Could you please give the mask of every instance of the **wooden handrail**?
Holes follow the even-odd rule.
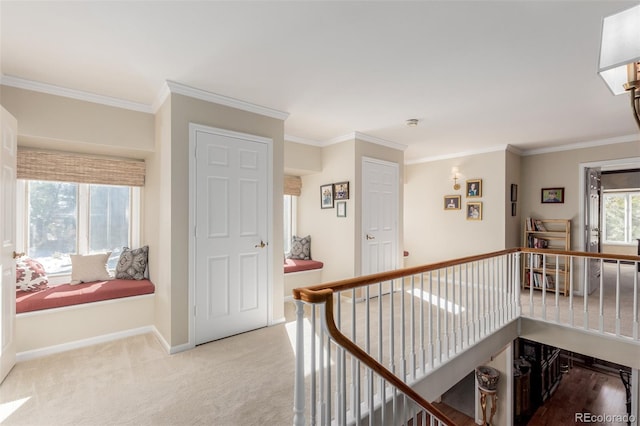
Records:
[[[448,426],[455,426],[454,422],[446,416],[443,412],[426,400],[403,381],[359,347],[342,333],[335,324],[333,312],[333,292],[330,288],[320,290],[312,290],[314,303],[325,303],[325,321],[328,332],[336,343],[341,346],[349,352],[357,359],[386,380],[386,381],[394,386],[401,392],[406,395],[419,405],[431,415],[436,416],[440,422]],[[301,294],[307,294],[306,289],[301,289]]]
[[[325,303],[325,320],[327,331],[336,343],[352,354],[356,358],[418,404],[425,410],[433,415],[437,416],[442,423],[451,426],[456,425],[447,416],[417,393],[408,385],[343,334],[335,324],[333,308],[333,293],[357,288],[372,284],[389,281],[396,279],[425,273],[455,266],[484,260],[519,252],[549,255],[567,256],[598,259],[607,259],[625,261],[640,262],[640,256],[630,255],[596,253],[520,247],[496,251],[489,253],[464,257],[457,259],[390,271],[294,289],[293,294],[293,299],[315,304]]]
[[[352,278],[300,288],[293,289],[293,298],[297,300],[302,300],[309,303],[319,303],[315,301],[316,299],[315,292],[319,290],[328,289],[335,291],[343,291],[360,287],[371,284],[388,281],[395,279],[468,263],[482,260],[517,252],[580,257],[640,262],[640,256],[616,254],[598,253],[575,251],[567,251],[551,249],[542,249],[521,247],[502,250],[484,254],[469,256],[461,258],[429,264]]]
[[[309,303],[316,303],[314,293],[319,290],[328,289],[335,291],[343,291],[360,287],[380,282],[384,282],[403,277],[419,274],[444,268],[491,258],[520,251],[518,247],[479,255],[475,255],[447,261],[440,262],[408,268],[400,269],[342,280],[305,287],[293,289],[293,298],[297,300],[302,300]]]

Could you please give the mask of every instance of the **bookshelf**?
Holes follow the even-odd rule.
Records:
[[[525,253],[523,264],[523,278],[524,288],[530,288],[532,285],[534,289],[556,292],[557,291],[566,296],[568,292],[568,256],[562,256]],[[545,219],[525,218],[523,242],[527,247],[541,249],[570,250],[570,220],[562,219]]]

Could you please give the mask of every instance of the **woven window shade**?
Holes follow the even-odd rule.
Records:
[[[300,196],[301,192],[301,188],[302,184],[300,176],[294,176],[284,175],[284,194],[289,195]]]
[[[43,180],[98,184],[133,186],[144,186],[145,176],[145,162],[140,160],[115,159],[111,158],[63,152],[43,151],[24,149],[19,148],[17,158],[17,179]]]

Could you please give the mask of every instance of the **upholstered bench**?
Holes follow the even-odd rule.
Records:
[[[115,280],[100,281],[73,285],[69,284],[62,284],[38,291],[16,291],[16,314],[41,310],[75,305],[154,293],[156,287],[150,280],[133,280],[113,279]]]
[[[312,260],[289,259],[285,259],[284,264],[284,295],[286,299],[292,298],[292,290],[295,288],[318,284],[322,282],[322,269],[324,265],[323,262]]]

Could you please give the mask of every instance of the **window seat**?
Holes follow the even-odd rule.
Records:
[[[285,259],[284,264],[284,274],[295,272],[310,271],[308,270],[322,269],[324,265],[323,266],[323,262],[312,260],[289,259]]]
[[[44,290],[32,292],[16,290],[16,314],[29,312],[109,300],[155,293],[155,286],[150,280],[131,280],[113,279],[115,280],[101,281],[75,285],[65,284],[57,285]]]

